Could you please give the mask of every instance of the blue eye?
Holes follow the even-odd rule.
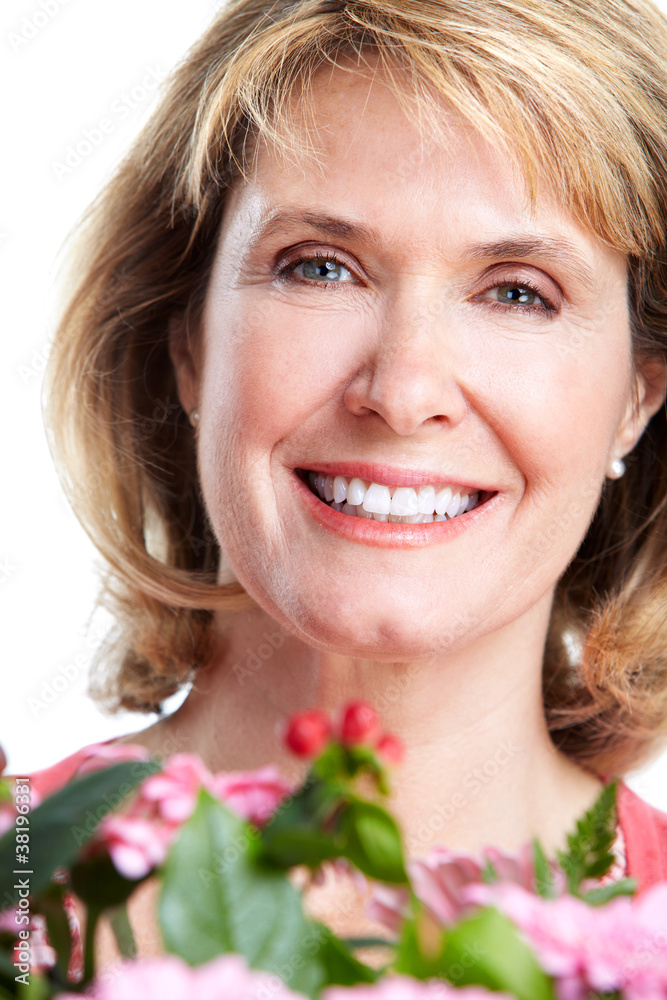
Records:
[[[519,279],[507,281],[492,286],[479,296],[479,300],[485,300],[495,309],[509,314],[513,312],[536,315],[540,315],[546,318],[551,318],[558,313],[557,306],[543,294],[529,284]]]
[[[303,262],[303,276],[310,279],[315,279],[322,278],[328,281],[340,280],[340,271],[343,265],[332,260],[326,260],[322,262],[312,259]]]
[[[302,277],[308,281],[321,284],[336,284],[355,280],[349,269],[333,254],[326,255],[318,253],[311,256],[303,256],[292,262],[283,270],[282,275],[295,281],[294,277],[299,278],[298,269],[302,267]]]
[[[514,285],[502,285],[497,287],[497,300],[508,304],[535,305],[537,300],[541,302],[540,297],[531,289],[527,287]]]

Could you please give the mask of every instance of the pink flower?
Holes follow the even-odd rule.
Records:
[[[394,887],[378,883],[372,885],[372,896],[365,911],[369,918],[382,924],[390,930],[395,935],[399,934],[404,920],[409,914],[409,893],[407,889],[402,887]]]
[[[117,870],[127,879],[135,880],[143,878],[151,871],[165,861],[170,846],[179,828],[137,815],[121,815],[109,815],[103,821],[99,830],[99,837],[105,845]]]
[[[46,932],[46,922],[44,917],[38,914],[32,916],[28,924],[23,923],[19,926],[16,922],[17,909],[3,911],[0,915],[0,931],[17,936],[14,946],[14,961],[21,965],[27,952],[31,972],[38,972],[56,965],[56,953],[49,944]],[[29,935],[28,944],[18,937],[19,930],[28,931]]]
[[[418,898],[425,904],[435,918],[445,926],[454,922],[471,909],[470,903],[462,892],[466,886],[482,882],[482,864],[470,856],[455,854],[444,847],[436,846],[425,859],[414,859],[407,864],[413,889]]]
[[[291,789],[273,766],[250,772],[235,772],[212,775],[197,755],[182,753],[174,756],[167,761],[162,772],[149,776],[142,784],[126,812],[107,816],[101,823],[90,851],[94,852],[104,845],[108,851],[117,870],[128,879],[141,879],[162,864],[181,827],[193,813],[200,790],[204,788],[242,817],[260,826],[267,821]]]
[[[306,1000],[303,996],[290,991],[275,974],[250,970],[242,956],[229,954],[192,969],[180,958],[170,955],[154,958],[139,959],[131,962],[122,962],[108,970],[100,979],[90,994],[58,994],[58,1000],[176,1000],[286,1000]]]
[[[143,783],[126,811],[106,816],[102,821],[90,849],[91,854],[97,852],[101,845],[105,846],[116,868],[124,877],[134,880],[142,878],[164,862],[169,849],[181,827],[192,816],[200,789],[212,786],[213,777],[197,755],[178,754],[168,760],[162,772],[149,776]]]
[[[372,985],[360,985],[349,988],[331,987],[323,992],[321,1000],[511,1000],[505,993],[491,992],[482,987],[474,987],[456,988],[442,981],[435,980],[419,981],[406,976],[396,976],[385,977]]]
[[[610,992],[622,989],[624,1000],[656,1000],[667,997],[667,883],[660,883],[637,898],[618,897],[601,906],[593,907],[576,897],[565,895],[553,900],[545,900],[516,885],[503,884],[470,887],[467,893],[479,903],[496,906],[508,915],[521,930],[536,954],[545,971],[558,978],[560,1000],[583,1000],[593,991]]]
[[[234,811],[257,826],[265,824],[275,812],[284,799],[292,793],[293,789],[282,777],[274,766],[268,766],[251,772],[239,772],[221,773],[215,776],[212,787],[214,794]]]
[[[407,865],[413,890],[435,919],[445,926],[451,925],[479,906],[468,892],[469,886],[484,885],[483,871],[486,864],[491,862],[500,883],[509,882],[532,890],[534,879],[532,845],[527,845],[515,856],[496,848],[487,848],[479,858],[464,854],[457,854],[442,845],[436,845],[424,859],[410,859]],[[369,906],[368,915],[384,924],[394,932],[399,930],[407,911],[407,896],[405,890],[384,886],[376,886]]]
[[[162,772],[151,776],[144,781],[141,787],[140,796],[144,803],[153,804],[158,815],[169,823],[182,824],[193,814],[200,788],[212,789],[213,777],[198,756],[193,754],[182,753],[173,756],[167,762]]]
[[[0,803],[0,837],[6,832],[14,826],[16,815],[16,811],[13,804],[7,800]]]

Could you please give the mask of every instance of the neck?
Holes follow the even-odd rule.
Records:
[[[144,743],[156,753],[164,747],[199,753],[211,770],[248,770],[274,762],[290,781],[302,780],[307,766],[282,749],[279,727],[292,712],[314,707],[336,712],[346,701],[363,698],[379,711],[385,730],[401,737],[407,750],[405,763],[395,771],[389,805],[404,829],[408,854],[421,855],[438,842],[456,850],[475,851],[490,843],[513,851],[537,834],[549,850],[562,845],[565,834],[599,791],[599,782],[555,750],[545,725],[542,703],[541,667],[551,602],[550,594],[523,619],[468,646],[418,660],[381,662],[318,650],[286,632],[260,608],[217,620],[220,652],[196,677],[193,688],[179,711],[144,734]]]

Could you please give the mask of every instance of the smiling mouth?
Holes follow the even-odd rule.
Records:
[[[377,521],[410,524],[421,524],[455,519],[481,505],[494,494],[444,483],[428,485],[417,488],[381,485],[364,479],[327,475],[310,470],[296,469],[297,474],[316,497],[329,507],[345,515],[370,519]]]

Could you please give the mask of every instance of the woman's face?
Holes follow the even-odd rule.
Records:
[[[594,513],[609,460],[627,452],[640,432],[630,418],[632,374],[624,258],[600,243],[543,192],[532,214],[519,172],[476,137],[455,129],[446,149],[422,137],[382,82],[338,69],[317,75],[313,89],[323,169],[305,157],[297,166],[262,146],[254,178],[231,191],[208,290],[197,358],[173,349],[183,405],[199,408],[199,464],[203,493],[215,533],[235,574],[253,598],[277,620],[314,645],[355,655],[394,660],[443,652],[521,619],[547,621],[554,586],[576,551]],[[337,510],[310,490],[307,472],[341,478],[336,486],[379,510]],[[401,486],[398,501],[421,508],[422,523],[396,522],[381,513]]]

